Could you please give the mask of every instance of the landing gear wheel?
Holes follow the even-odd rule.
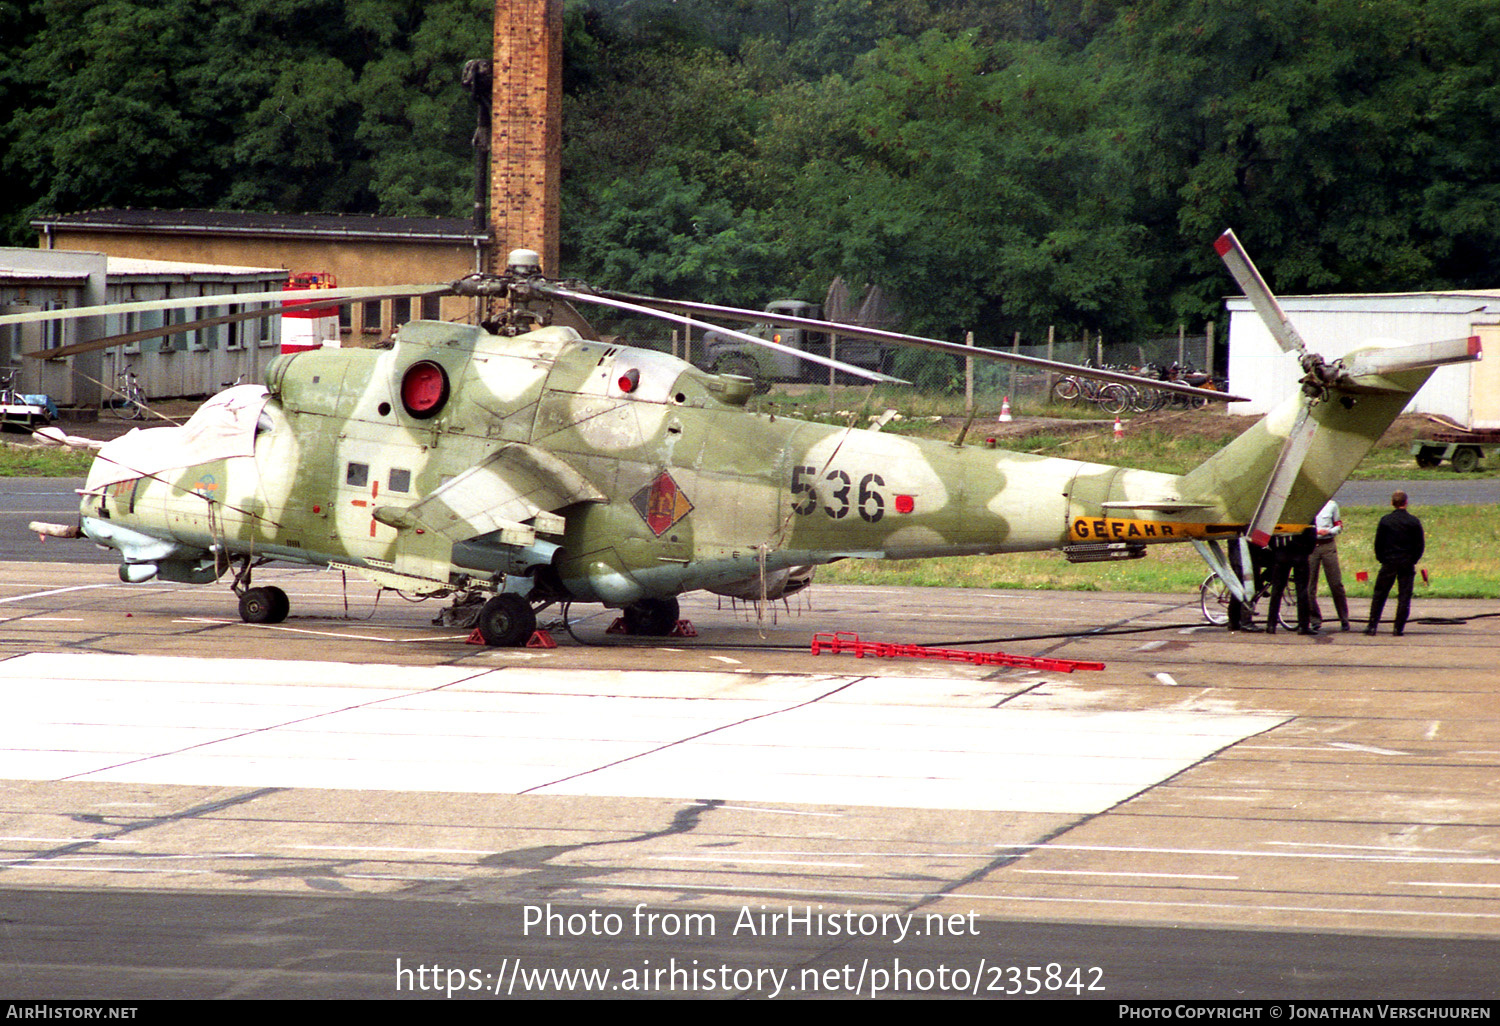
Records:
[[[666,599],[643,599],[623,609],[623,617],[627,633],[632,635],[651,636],[668,636],[676,626],[680,613],[679,601],[675,598]]]
[[[525,644],[536,629],[536,617],[528,599],[516,594],[504,593],[492,597],[481,607],[478,618],[477,627],[486,644],[493,647],[515,647]]]
[[[267,624],[279,623],[285,620],[289,612],[289,599],[283,590],[274,586],[250,588],[241,593],[239,599],[239,612],[242,620],[248,623]]]

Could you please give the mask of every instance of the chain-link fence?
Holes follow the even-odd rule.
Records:
[[[950,396],[954,406],[998,410],[1006,398],[1014,409],[1101,404],[1109,412],[1155,408],[1169,401],[1144,389],[1115,391],[1090,379],[984,358],[967,358],[913,348],[887,345],[793,329],[754,330],[801,352],[889,374],[911,382],[924,394]],[[1222,365],[1225,356],[1215,348],[1213,333],[1180,333],[1117,343],[1094,337],[1042,341],[1016,339],[1002,351],[1020,356],[1080,366],[1101,367],[1158,379],[1176,379],[1199,385],[1217,360]],[[791,354],[776,352],[730,336],[674,333],[669,338],[621,339],[625,343],[681,356],[705,370],[743,375],[756,381],[758,391],[805,391],[810,387],[834,387],[867,384],[864,379]],[[1222,373],[1213,373],[1214,387],[1222,387]]]

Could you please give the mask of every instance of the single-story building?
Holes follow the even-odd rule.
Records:
[[[1439,367],[1407,407],[1407,412],[1436,414],[1470,428],[1500,428],[1500,290],[1483,291],[1277,297],[1285,313],[1310,349],[1330,362],[1379,339],[1413,344],[1479,335],[1486,354],[1482,361]],[[1230,405],[1230,413],[1264,414],[1296,391],[1302,372],[1296,355],[1282,351],[1246,298],[1229,299],[1229,392],[1249,397],[1251,402]]]
[[[287,272],[328,272],[340,287],[448,283],[482,269],[488,238],[464,219],[342,214],[291,214],[194,210],[110,209],[39,217],[30,223],[39,233],[39,248],[93,251],[113,256],[204,264],[283,268]],[[412,318],[459,319],[473,312],[474,300],[457,297],[435,297],[419,301],[397,299],[349,304],[342,308],[340,325],[345,345],[366,345],[389,337],[394,328]]]
[[[192,331],[53,360],[31,358],[22,354],[237,311],[233,304],[206,310],[126,313],[72,320],[0,326],[0,367],[16,369],[16,390],[30,394],[47,394],[60,406],[92,406],[106,397],[125,370],[134,371],[148,398],[210,394],[236,379],[255,380],[280,347],[279,318],[257,319],[196,329]],[[88,252],[4,248],[0,250],[0,313],[12,314],[106,304],[209,295],[280,292],[288,277],[284,268],[227,266],[117,257]]]

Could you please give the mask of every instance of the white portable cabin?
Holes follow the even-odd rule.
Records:
[[[1407,343],[1428,342],[1478,335],[1486,356],[1479,362],[1439,367],[1407,407],[1407,412],[1439,415],[1471,429],[1500,428],[1500,289],[1467,292],[1411,293],[1278,297],[1283,310],[1310,349],[1330,362],[1378,339]],[[1229,390],[1252,401],[1229,406],[1234,414],[1265,413],[1295,392],[1302,374],[1296,355],[1282,352],[1245,297],[1229,299]]]

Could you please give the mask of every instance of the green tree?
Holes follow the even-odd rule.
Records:
[[[472,188],[473,105],[456,83],[464,59],[489,56],[492,6],[485,0],[116,0],[37,0],[27,8],[0,6],[0,16],[22,34],[0,45],[0,135],[8,195],[0,199],[11,238],[22,241],[27,220],[37,214],[112,206],[215,207],[309,211],[464,214]]]
[[[1150,197],[1138,216],[1154,233],[1162,262],[1173,270],[1176,309],[1196,316],[1216,309],[1224,286],[1207,243],[1226,227],[1236,227],[1278,291],[1379,291],[1494,282],[1497,161],[1484,142],[1497,128],[1495,80],[1500,23],[1494,3],[1429,3],[1422,0],[1269,0],[1249,5],[1231,0],[1145,0],[1128,6],[1092,52],[1101,61],[1136,71],[1128,93],[1137,126],[1133,164]]]
[[[773,126],[761,139],[768,191],[780,185],[785,197],[775,207],[778,228],[794,243],[794,251],[825,280],[835,272],[897,290],[913,328],[949,338],[971,328],[986,342],[997,343],[1015,330],[1038,331],[1050,323],[1128,331],[1144,318],[1148,268],[1140,257],[1140,231],[1127,219],[1131,208],[1103,76],[1088,73],[1055,44],[979,44],[972,35],[953,37],[934,32],[915,40],[890,40],[856,66],[852,80],[826,79],[816,91],[801,90],[805,110],[783,99]],[[774,168],[789,172],[778,184]]]
[[[565,261],[570,272],[611,288],[677,298],[711,298],[725,303],[759,306],[764,300],[771,249],[758,235],[755,215],[733,210],[726,201],[710,199],[704,184],[683,179],[675,168],[663,166],[617,180],[597,193],[597,211],[586,217],[565,211],[568,245]]]

